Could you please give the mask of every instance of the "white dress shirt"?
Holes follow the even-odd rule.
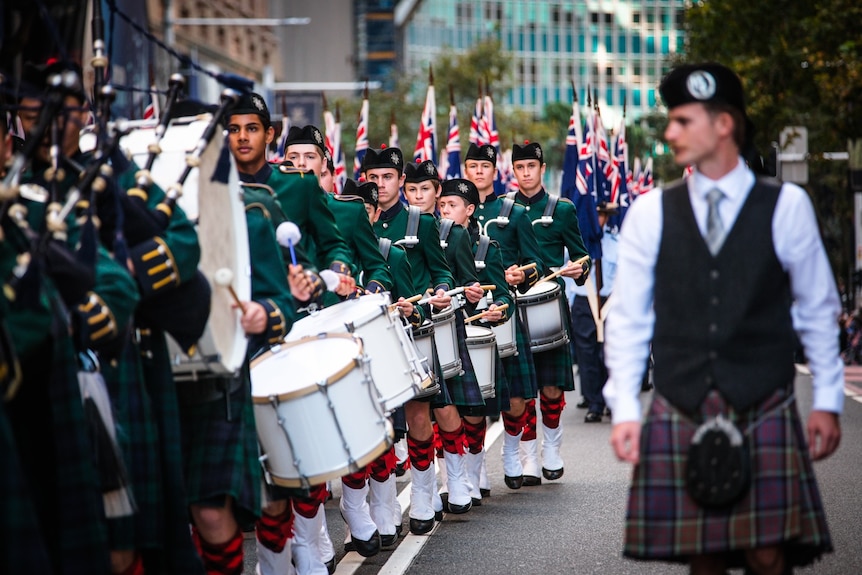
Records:
[[[832,271],[822,242],[812,204],[804,190],[792,183],[783,183],[773,216],[772,230],[775,253],[784,270],[789,274],[794,306],[792,315],[794,327],[804,348],[813,377],[814,394],[813,409],[841,413],[843,406],[843,364],[839,356],[839,324],[840,302]],[[654,331],[655,315],[653,307],[656,263],[662,234],[662,189],[656,189],[638,198],[629,209],[620,235],[617,271],[614,288],[614,304],[609,313],[606,326],[605,356],[610,376],[603,393],[616,423],[641,420],[639,395],[643,371],[647,363]],[[729,233],[756,179],[740,157],[737,166],[721,179],[714,181],[695,171],[687,180],[689,195],[695,219],[702,235],[706,235],[708,205],[706,198],[708,192],[716,187],[726,194],[718,206],[724,229]]]

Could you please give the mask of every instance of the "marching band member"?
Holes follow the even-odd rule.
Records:
[[[517,203],[523,205],[533,226],[543,262],[548,266],[561,269],[563,276],[573,278],[579,286],[584,283],[590,268],[589,260],[581,264],[563,261],[564,249],[568,249],[569,257],[576,260],[587,254],[579,229],[576,211],[572,202],[563,198],[550,197],[543,187],[543,178],[546,168],[541,146],[537,143],[527,143],[523,146],[515,144],[512,153],[513,169],[520,188],[515,198]],[[540,390],[543,434],[541,474],[550,481],[562,476],[564,470],[560,450],[562,435],[561,414],[565,405],[564,392],[574,390],[571,350],[567,344],[562,346],[533,354],[537,380],[542,383]],[[537,425],[535,402],[530,402],[527,408],[528,418],[521,442],[526,457],[523,465],[524,485],[537,485],[541,483],[536,435]],[[568,331],[570,323],[567,316],[563,324]],[[562,290],[562,280],[556,280]]]
[[[494,293],[494,300],[483,314],[482,321],[494,325],[504,322],[514,313],[514,299],[503,286],[507,285],[500,251],[498,245],[485,236],[483,248],[477,223],[473,215],[476,207],[479,203],[479,194],[475,184],[462,178],[443,181],[438,205],[442,217],[450,219],[470,234],[471,251],[478,279],[481,283],[499,286]],[[484,456],[484,444],[486,428],[486,416],[510,410],[508,384],[499,356],[495,347],[494,358],[496,366],[495,397],[486,401],[485,412],[464,414],[467,444],[465,459],[471,487],[471,496],[474,505],[481,505],[482,495],[479,485]],[[497,310],[502,305],[508,305],[507,309]]]
[[[512,198],[498,198],[494,192],[494,180],[497,157],[496,149],[489,145],[478,146],[471,144],[465,157],[465,177],[476,185],[479,195],[479,201],[473,213],[479,228],[499,244],[505,269],[506,284],[521,293],[528,291],[544,273],[544,265],[531,221],[524,207],[515,203]],[[516,338],[517,354],[502,359],[510,394],[510,409],[502,412],[504,431],[502,451],[505,484],[512,489],[519,489],[525,480],[519,452],[519,447],[527,419],[526,401],[536,399],[538,389],[529,338],[526,328],[518,313],[511,312],[512,320],[516,322]],[[482,492],[482,486],[490,487],[485,476],[480,483],[480,491],[484,497],[490,492]],[[534,263],[534,267],[524,270],[517,268]]]
[[[474,311],[476,303],[484,296],[477,279],[468,232],[461,226],[453,225],[451,220],[438,220],[440,230],[439,239],[456,284],[467,287],[464,292],[470,312]],[[459,309],[454,312],[458,351],[464,373],[444,380],[460,417],[477,415],[484,412],[485,404],[466,345],[466,332],[463,320],[465,316],[463,310]],[[454,493],[456,509],[474,489],[478,496],[478,486],[470,485],[465,466],[465,452],[468,439],[466,430],[474,428],[468,423],[461,421],[456,429],[458,440],[447,442],[447,448],[442,448],[438,453],[438,458],[443,460],[441,467],[446,469],[447,487],[441,496],[450,492]],[[436,212],[441,186],[437,169],[432,161],[418,163],[408,163],[405,168],[404,192],[409,204],[433,216]],[[451,407],[442,407],[434,410],[439,430],[442,419],[443,429],[450,429],[457,425]],[[480,501],[480,497],[470,497],[470,502]],[[449,485],[450,479],[459,485]],[[450,463],[455,466],[450,473]],[[463,434],[464,443],[459,442]],[[443,497],[448,502],[449,496]]]
[[[364,158],[362,171],[366,180],[377,183],[381,216],[373,226],[377,235],[404,244],[414,278],[414,286],[421,291],[430,288],[433,292],[430,303],[434,308],[443,309],[450,305],[451,299],[445,292],[455,285],[439,240],[439,233],[434,218],[417,210],[408,210],[400,201],[399,193],[404,181],[404,165],[402,151],[396,147],[379,150],[369,149]],[[453,417],[447,420],[449,426],[444,427],[443,442],[453,452],[464,445],[461,421],[448,396],[447,386],[442,385],[438,397],[408,401],[405,405],[408,428],[408,449],[411,467],[411,488],[410,529],[413,534],[426,534],[433,528],[436,515],[433,502],[436,485],[434,462],[433,430],[429,408],[450,406]],[[468,511],[470,503],[469,493],[466,493],[466,501],[457,503],[459,511]]]

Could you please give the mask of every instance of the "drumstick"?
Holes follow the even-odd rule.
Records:
[[[277,241],[281,246],[289,248],[291,257],[292,264],[296,267],[297,263],[294,244],[300,241],[302,236],[301,232],[296,224],[292,222],[284,221],[276,228]]]
[[[243,314],[245,314],[246,310],[244,304],[241,302],[232,286],[233,272],[227,268],[221,268],[216,271],[213,279],[216,284],[227,289],[229,293]]]
[[[525,271],[529,269],[532,269],[537,267],[537,263],[536,262],[532,262],[532,263],[527,264],[516,268],[516,271]]]
[[[586,255],[573,262],[569,262],[560,269],[542,278],[538,283],[550,280],[560,276],[571,267],[585,263],[586,261],[590,259],[590,255]]]
[[[490,285],[480,285],[481,289],[484,291],[492,291],[496,290],[496,285],[492,284],[488,284]]]
[[[444,295],[452,297],[451,296],[459,294],[464,291],[464,287],[457,287],[453,289],[445,292]],[[437,294],[433,294],[430,296],[424,297],[418,301],[418,305],[423,305],[429,302]]]
[[[487,313],[493,311],[499,311],[507,309],[509,306],[509,304],[504,304],[492,310],[487,310],[487,309],[480,313],[465,319],[465,323],[470,323],[473,321],[480,319]]]

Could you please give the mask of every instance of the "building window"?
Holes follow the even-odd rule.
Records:
[[[655,38],[652,36],[647,36],[646,39],[646,53],[649,54],[654,54],[655,52]]]
[[[613,66],[607,66],[605,70],[605,75],[609,83],[612,81],[613,77]]]
[[[620,88],[619,91],[619,104],[624,105],[627,103],[627,93],[625,88]]]
[[[618,37],[618,53],[623,54],[627,53],[626,52],[626,36],[623,34]]]
[[[605,13],[604,16],[604,20],[605,24],[610,25],[612,24],[613,20],[613,15],[610,13]]]
[[[641,90],[639,89],[633,89],[632,94],[633,92],[633,105],[637,107],[641,107]]]
[[[605,36],[605,51],[608,53],[613,53],[612,36],[609,34]]]
[[[611,88],[607,88],[609,89],[606,89],[606,105],[610,106],[613,105],[613,91]]]
[[[635,24],[639,24],[641,21],[641,13],[637,11],[636,11],[632,13],[632,23]]]
[[[680,29],[683,27],[685,19],[685,12],[682,8],[675,11],[675,24],[678,29]]]
[[[655,15],[653,11],[649,9],[647,11],[647,17],[646,19],[648,24],[654,24],[655,22]]]
[[[650,107],[654,107],[656,105],[656,101],[655,90],[651,89],[647,91],[648,97],[648,104]]]
[[[586,50],[585,40],[585,36],[583,34],[579,34],[578,41],[578,49],[579,53],[584,53]]]
[[[599,13],[595,12],[591,12],[590,15],[590,20],[592,24],[598,24],[599,22]]]
[[[597,54],[598,50],[598,37],[596,36],[592,36],[591,41],[592,39],[592,52]]]
[[[663,35],[661,39],[661,53],[665,55],[669,53],[670,52],[669,43],[669,38],[667,35]]]
[[[639,63],[634,63],[633,66],[633,71],[632,73],[634,78],[640,77],[641,73],[641,64]]]
[[[641,40],[640,36],[637,36],[637,35],[632,37],[632,53],[636,54],[640,54],[641,52]]]

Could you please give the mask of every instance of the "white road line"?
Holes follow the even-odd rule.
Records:
[[[439,521],[428,535],[415,535],[408,533],[400,542],[387,561],[380,569],[379,575],[403,575],[413,562],[427,542],[429,537],[434,533],[440,524]],[[338,563],[334,575],[353,575],[364,562],[364,558],[355,552],[348,552]],[[487,428],[485,440],[486,453],[490,448],[503,432],[502,418]],[[397,498],[403,512],[408,510],[409,506],[411,483],[408,482],[401,491]]]

